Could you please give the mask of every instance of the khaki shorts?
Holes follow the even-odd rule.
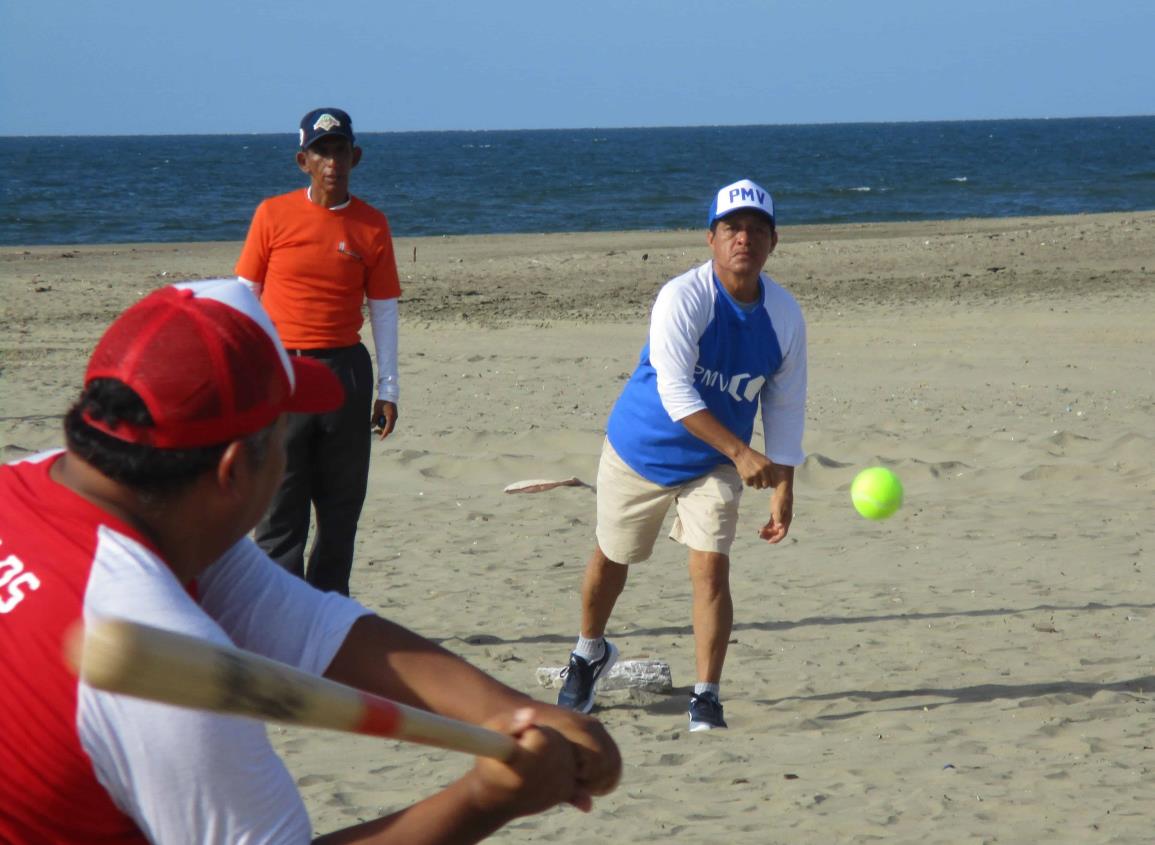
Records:
[[[651,556],[656,539],[671,505],[676,505],[676,518],[669,534],[670,538],[694,550],[728,555],[736,533],[743,484],[735,468],[727,463],[681,485],[665,487],[652,482],[639,475],[620,458],[607,439],[604,443],[597,476],[597,541],[603,553],[612,561],[623,564],[645,561]]]

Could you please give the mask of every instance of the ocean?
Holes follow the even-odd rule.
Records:
[[[618,129],[364,133],[357,137],[365,155],[353,178],[353,192],[385,212],[398,236],[697,228],[704,225],[712,191],[730,181],[749,177],[774,193],[780,224],[851,223],[1155,210],[1155,116],[1071,119]],[[295,164],[296,130],[275,135],[38,137],[0,137],[0,245],[21,245],[242,240],[259,199],[306,185]]]

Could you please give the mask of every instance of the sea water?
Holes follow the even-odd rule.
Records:
[[[363,133],[357,138],[365,153],[352,178],[353,193],[384,211],[398,236],[703,228],[713,190],[739,178],[751,178],[774,193],[780,224],[848,223],[1061,214],[1155,209],[1155,116],[1072,119],[615,129]],[[242,240],[256,204],[264,197],[306,185],[295,163],[296,129],[275,135],[0,137],[0,245]]]

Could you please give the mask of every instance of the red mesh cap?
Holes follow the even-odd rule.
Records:
[[[139,394],[152,416],[154,427],[122,423],[112,426],[84,415],[90,425],[118,439],[159,448],[191,448],[226,443],[254,433],[271,424],[283,412],[321,413],[336,409],[344,399],[344,390],[334,374],[318,360],[288,357],[266,312],[246,285],[230,278],[178,284],[153,292],[128,309],[108,329],[92,353],[84,384],[103,378],[118,379]]]

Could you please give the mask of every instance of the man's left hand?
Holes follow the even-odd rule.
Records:
[[[792,484],[782,483],[773,490],[770,505],[770,520],[760,529],[759,534],[762,539],[772,544],[780,543],[787,536],[793,516],[793,497]]]
[[[382,441],[393,432],[398,415],[397,406],[394,402],[378,399],[374,404],[371,423],[373,428],[373,432],[378,435]]]

